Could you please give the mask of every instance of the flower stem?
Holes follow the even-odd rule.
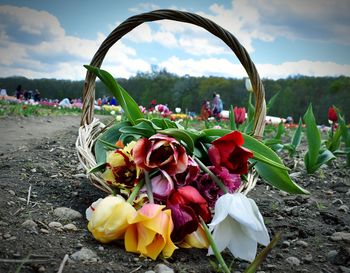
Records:
[[[145,182],[148,198],[150,203],[153,204],[154,202],[153,194],[152,189],[152,187],[150,179],[149,173],[148,171],[144,171],[145,178]]]
[[[220,188],[224,193],[228,193],[228,191],[226,187],[220,179],[212,172],[196,157],[194,157],[194,159],[199,165],[202,170],[209,174],[209,175]]]
[[[218,250],[213,238],[206,224],[202,218],[200,217],[201,224],[205,233],[206,233],[207,238],[215,256],[222,269],[225,273],[231,273],[231,272],[225,262],[221,254]]]
[[[144,186],[145,182],[145,180],[141,180],[134,188],[132,192],[127,200],[128,203],[132,204],[132,203],[142,187]]]

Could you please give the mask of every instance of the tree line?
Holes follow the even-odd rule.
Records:
[[[147,107],[153,99],[162,104],[167,104],[170,109],[178,108],[199,113],[201,104],[204,100],[211,100],[214,92],[220,94],[224,104],[224,109],[229,109],[230,105],[241,107],[247,105],[248,93],[245,88],[245,79],[240,79],[217,77],[207,77],[177,76],[164,70],[147,73],[139,73],[135,76],[128,79],[116,79],[131,95],[139,104]],[[263,79],[267,101],[278,92],[278,96],[274,105],[267,114],[282,117],[292,116],[297,121],[305,112],[310,102],[313,104],[314,113],[318,123],[327,123],[327,112],[329,107],[334,105],[341,109],[348,121],[350,117],[350,77],[312,77],[300,76],[277,80]],[[76,81],[52,79],[29,79],[22,77],[11,77],[7,78],[0,78],[0,89],[5,88],[10,96],[20,83],[24,89],[32,90],[39,89],[42,98],[57,99],[82,97],[82,92],[84,81]],[[99,80],[96,84],[96,98],[111,94]]]

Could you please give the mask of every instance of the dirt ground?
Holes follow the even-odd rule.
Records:
[[[208,257],[205,250],[189,249],[178,249],[170,259],[153,261],[125,252],[122,242],[110,244],[101,244],[92,238],[86,227],[85,210],[96,198],[106,196],[92,185],[83,175],[75,151],[75,142],[79,120],[77,116],[16,118],[0,117],[0,272],[64,272],[68,273],[99,272],[215,272]],[[272,189],[262,182],[248,195],[254,198],[262,213],[271,237],[278,231],[282,231],[282,238],[262,265],[259,272],[323,272],[350,272],[350,169],[345,167],[345,158],[339,158],[330,166],[326,166],[313,175],[307,175],[304,171],[301,154],[295,159],[285,158],[286,165],[293,167],[291,174],[294,180],[311,192],[310,196],[293,196]],[[248,263],[234,259],[232,272],[243,272]],[[72,209],[61,214],[62,207]],[[226,262],[233,258],[225,253]]]

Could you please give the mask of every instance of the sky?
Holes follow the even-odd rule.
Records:
[[[86,72],[83,64],[89,64],[94,54],[102,42],[113,29],[130,16],[157,9],[175,9],[195,13],[210,19],[232,33],[247,50],[262,78],[276,79],[299,75],[314,76],[350,76],[350,0],[204,0],[188,1],[150,0],[138,1],[102,0],[98,1],[84,0],[0,0],[0,77],[17,76],[24,76],[28,78],[51,78],[75,80],[84,80]],[[219,76],[237,78],[247,77],[246,73],[233,52],[219,39],[201,28],[189,24],[166,20],[143,24],[127,34],[110,49],[101,67],[107,70],[114,76],[127,78],[141,72],[149,72],[156,67],[178,75],[205,76]]]

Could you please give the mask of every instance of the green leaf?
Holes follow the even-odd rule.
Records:
[[[156,132],[156,131],[150,123],[143,121],[134,126],[124,126],[124,127],[119,129],[120,132],[124,134],[138,135],[143,136],[148,138],[155,134]]]
[[[230,105],[229,117],[230,121],[230,126],[231,130],[235,130],[237,129],[236,126],[235,120],[235,116],[234,112],[233,107],[234,106]]]
[[[94,167],[95,168],[90,169],[88,173],[92,173],[101,172],[105,170],[107,162],[106,164],[106,162],[102,162],[100,163]]]
[[[322,153],[320,153],[317,159],[316,164],[312,165],[310,164],[306,165],[307,169],[307,171],[309,174],[313,173],[324,164],[325,164],[332,160],[336,158],[332,152],[328,150],[324,150]],[[307,156],[308,152],[305,155],[305,157],[306,163],[308,159],[309,160]]]
[[[85,68],[96,75],[108,88],[115,97],[123,109],[129,121],[134,125],[136,124],[136,120],[144,117],[138,105],[134,100],[116,81],[113,76],[106,71],[89,65],[84,65]]]
[[[342,126],[338,126],[338,127],[330,138],[328,142],[327,140],[327,148],[332,152],[333,152],[339,149],[341,141],[341,138],[343,134],[343,129],[348,130],[345,126],[345,128]]]
[[[278,144],[281,144],[281,140],[277,139],[265,139],[267,140],[263,140],[263,143],[268,146],[270,147],[270,146]]]
[[[258,161],[255,166],[255,168],[259,174],[266,182],[275,187],[279,189],[290,193],[305,194],[309,194],[309,192],[301,187],[291,180],[287,171],[266,163],[264,162]],[[245,141],[243,146],[249,149],[254,153],[258,153],[280,165],[284,165],[282,161],[275,152],[256,139],[250,136],[243,134]]]
[[[321,145],[321,137],[319,129],[317,127],[312,108],[312,105],[310,104],[304,116],[304,120],[306,125],[306,133],[308,145],[307,160],[305,160],[306,168],[310,170],[314,168],[314,167],[317,163],[319,153]]]
[[[137,123],[144,122],[149,124],[151,128],[152,127],[155,130],[160,130],[165,128],[163,128],[158,126],[152,121],[154,120],[145,119],[147,118],[141,118],[143,119],[139,119],[138,118]]]
[[[291,144],[293,145],[294,149],[296,149],[299,145],[301,141],[302,129],[302,121],[300,117],[299,122],[299,123],[297,128],[293,136]]]
[[[283,134],[285,131],[284,125],[283,122],[280,122],[277,128],[277,132],[275,138],[276,139],[281,140],[281,138]]]
[[[277,92],[273,97],[271,97],[267,104],[266,109],[267,112],[269,112],[269,111],[273,106],[275,104],[276,100],[280,93],[281,92]]]
[[[194,150],[194,142],[190,135],[185,131],[183,130],[173,128],[169,128],[164,130],[159,131],[159,133],[174,137],[176,139],[179,141],[183,141],[186,144],[188,152],[191,154],[193,154]]]
[[[121,134],[119,130],[125,126],[127,126],[131,124],[128,122],[121,122],[108,128],[106,132],[105,132],[100,136],[98,138],[95,144],[94,149],[95,157],[98,164],[106,161],[106,151],[111,149],[110,145],[104,144],[107,143],[111,144],[117,142]],[[107,145],[107,150],[106,148]],[[115,149],[117,148],[116,146]]]

